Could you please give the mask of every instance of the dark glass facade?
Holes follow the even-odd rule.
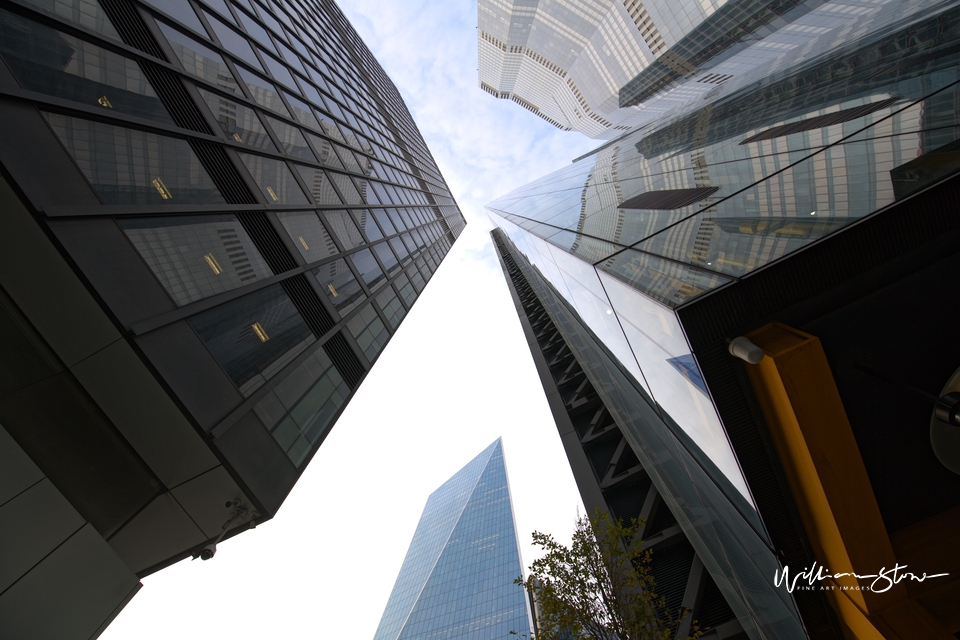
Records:
[[[2,295],[6,332],[17,346],[3,361],[0,424],[12,443],[9,456],[24,455],[23,485],[0,500],[0,510],[17,505],[5,501],[42,477],[60,506],[48,519],[26,519],[14,535],[30,541],[51,530],[50,547],[86,549],[85,557],[108,557],[91,570],[62,578],[66,594],[80,590],[100,600],[72,618],[58,615],[65,596],[42,589],[43,554],[10,571],[0,589],[0,636],[25,637],[20,626],[49,618],[51,627],[32,635],[89,638],[136,590],[139,577],[195,553],[222,533],[231,536],[273,515],[466,224],[398,91],[335,4],[328,0],[169,0],[23,0],[0,8],[0,160],[4,201]],[[82,541],[54,521],[66,514],[90,535]]]
[[[524,590],[513,582],[522,572],[502,445],[499,439],[430,495],[375,635],[375,640],[412,640],[422,638],[441,640],[493,640],[510,636],[511,632],[529,635],[530,621]]]

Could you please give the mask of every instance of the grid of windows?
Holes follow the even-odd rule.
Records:
[[[332,405],[334,420],[366,369],[358,362],[374,359],[417,295],[399,267],[430,248],[443,257],[466,224],[398,92],[332,0],[114,0],[101,6],[97,0],[28,0],[0,11],[0,56],[43,115],[57,149],[63,147],[103,205],[111,205],[93,219],[111,218],[180,309],[145,320],[152,328],[187,321],[251,409],[295,375],[311,347],[331,360],[321,376],[328,376],[343,397]],[[322,437],[299,421],[297,438],[282,420],[266,425],[293,463],[301,465]],[[376,305],[363,303],[387,288],[394,297]],[[389,282],[403,276],[405,306]],[[116,47],[118,41],[140,51],[135,57]],[[416,234],[409,249],[400,233]],[[63,216],[90,215],[64,210]],[[158,218],[164,208],[175,216]]]
[[[522,573],[501,441],[497,440],[430,496],[375,635],[375,640],[410,640],[422,638],[442,640],[507,638],[513,633],[530,635],[529,620],[523,590],[513,582]]]

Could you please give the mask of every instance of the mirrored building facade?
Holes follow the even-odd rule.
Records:
[[[142,577],[273,516],[463,229],[465,222],[398,91],[335,4],[326,0],[63,0],[22,0],[0,6],[0,148],[2,215],[0,219],[0,321],[4,326],[0,420],[4,554],[0,576],[0,634],[4,637],[94,638],[135,592]]]
[[[441,640],[489,640],[530,634],[531,622],[524,589],[513,581],[523,574],[501,440],[498,439],[430,495],[376,632],[374,640],[410,640],[422,638]]]
[[[960,10],[954,2],[926,3],[893,2],[797,55],[770,61],[751,84],[707,96],[489,204],[497,246],[546,387],[558,382],[556,351],[545,347],[546,321],[616,425],[638,461],[588,450],[597,425],[580,430],[571,405],[554,410],[560,429],[588,456],[581,465],[601,488],[636,466],[648,476],[749,638],[796,637],[950,637],[960,630],[954,611],[960,585],[955,577],[882,594],[848,576],[801,592],[775,585],[775,573],[814,565],[865,576],[897,563],[933,574],[937,558],[960,527],[960,482],[933,410],[936,400],[955,387],[958,352],[948,330],[950,306],[935,288],[957,275],[957,164]],[[728,353],[729,342],[746,335],[767,355],[758,365],[746,364]],[[623,513],[639,515],[644,502],[638,497]]]
[[[700,101],[729,95],[765,76],[769,64],[791,64],[817,55],[852,37],[902,18],[907,13],[926,10],[928,2],[876,2],[869,0],[582,0],[478,0],[478,71],[480,87],[495,98],[508,99],[561,129],[576,130],[593,138],[612,139]]]

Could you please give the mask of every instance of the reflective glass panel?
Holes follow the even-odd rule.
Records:
[[[329,228],[331,228],[343,247],[348,250],[366,243],[349,213],[343,210],[334,210],[332,211],[324,211],[320,214],[326,221]]]
[[[257,404],[254,410],[293,463],[299,467],[306,459],[311,449],[326,433],[335,415],[349,398],[351,390],[322,349],[317,349]]]
[[[168,41],[175,54],[187,72],[197,77],[205,80],[226,91],[242,95],[235,79],[220,54],[162,22],[158,21],[158,25]]]
[[[22,88],[117,112],[170,124],[174,123],[135,61],[92,44],[0,9],[0,52]]]
[[[341,315],[346,315],[362,301],[365,297],[361,287],[344,259],[340,258],[317,268],[312,271],[324,290],[329,300]]]
[[[68,21],[98,32],[105,36],[119,40],[121,39],[108,17],[97,0],[26,0],[27,4],[39,9],[52,13]]]
[[[242,35],[217,18],[207,14],[206,16],[210,25],[226,51],[258,69],[262,69],[261,65],[247,39]]]
[[[315,162],[316,160],[306,141],[300,129],[270,116],[265,116],[270,126],[279,139],[285,150],[291,157]]]
[[[279,218],[299,251],[308,264],[335,255],[338,251],[335,244],[317,216],[316,212],[310,211],[303,212],[282,212],[278,213]]]
[[[232,140],[253,148],[269,151],[277,151],[262,123],[254,110],[224,96],[198,88],[201,95],[213,114],[223,132]]]
[[[199,19],[190,4],[187,0],[144,0],[145,4],[149,5],[171,17],[188,27],[205,36],[207,35]]]
[[[244,228],[234,215],[203,216],[119,219],[118,223],[154,274],[179,306],[239,287],[273,275]]]
[[[48,122],[74,160],[105,204],[224,204],[224,199],[186,141],[145,132],[51,113],[45,113]]]
[[[248,89],[254,101],[266,108],[289,117],[289,113],[274,85],[270,82],[251,72],[241,67],[238,67],[238,72]]]
[[[297,164],[296,167],[302,178],[307,185],[317,204],[332,204],[339,205],[343,203],[331,183],[329,178],[322,168],[314,167]]]
[[[391,286],[387,286],[384,290],[377,295],[375,299],[391,326],[396,330],[406,313],[405,309]]]
[[[277,159],[243,153],[239,153],[240,157],[261,189],[269,204],[308,204],[308,200],[286,164]]]
[[[372,304],[368,304],[356,315],[348,321],[347,326],[369,361],[373,362],[391,336],[377,313]]]
[[[273,285],[191,317],[189,321],[207,347],[244,395],[248,396],[274,375],[313,342],[315,338],[280,285]]]
[[[360,228],[370,242],[383,238],[383,234],[377,225],[370,211],[365,209],[353,209],[352,213],[359,224]]]
[[[364,249],[349,255],[354,265],[360,273],[364,282],[371,290],[375,290],[385,282],[385,277],[382,270],[369,249]]]

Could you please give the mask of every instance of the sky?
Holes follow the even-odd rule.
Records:
[[[529,536],[536,529],[567,542],[582,506],[490,238],[483,204],[556,169],[601,144],[576,132],[562,132],[508,100],[496,100],[477,87],[477,9],[475,0],[409,0],[399,3],[376,0],[339,0],[340,7],[397,86],[469,224],[386,348],[273,520],[221,544],[212,561],[184,561],[143,579],[143,587],[100,638],[106,640],[228,637],[232,639],[372,638],[428,495],[497,438],[502,436],[524,567],[537,558]]]

